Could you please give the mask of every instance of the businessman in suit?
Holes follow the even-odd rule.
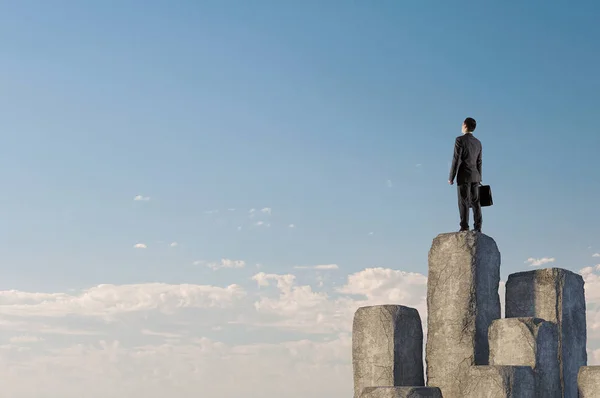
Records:
[[[482,219],[481,207],[479,199],[479,186],[481,182],[482,156],[482,143],[472,134],[476,127],[476,121],[469,117],[464,120],[462,127],[462,135],[456,138],[454,148],[454,153],[448,182],[451,186],[457,178],[458,203],[460,218],[460,231],[469,231],[469,207],[472,207],[474,219],[474,230],[481,233]]]

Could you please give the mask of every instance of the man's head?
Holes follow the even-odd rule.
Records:
[[[471,118],[472,117],[467,117],[464,121],[462,127],[462,132],[465,133],[472,133],[476,128],[476,123],[475,119]]]

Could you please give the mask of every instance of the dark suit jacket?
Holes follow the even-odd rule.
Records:
[[[481,182],[482,154],[482,146],[480,141],[471,133],[466,133],[456,138],[455,143],[452,165],[450,171],[449,180],[452,181],[457,177],[457,184],[461,185],[465,183],[477,182]]]

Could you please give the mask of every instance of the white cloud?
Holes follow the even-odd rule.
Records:
[[[146,249],[147,247],[147,245],[143,243],[138,243],[133,246],[133,247],[137,249]]]
[[[182,337],[182,335],[178,333],[163,332],[159,332],[146,329],[142,329],[140,333],[143,335],[160,337],[169,338],[173,338],[178,339]]]
[[[172,242],[170,245],[170,247],[176,247],[178,246],[178,242]]]
[[[600,253],[595,253],[591,256],[594,257],[600,257]]]
[[[0,361],[0,370],[7,376],[3,384],[3,395],[18,398],[46,397],[77,398],[133,397],[156,398],[168,396],[180,398],[211,397],[272,397],[285,395],[291,398],[308,396],[318,398],[337,396],[349,396],[352,392],[351,337],[347,334],[339,334],[329,341],[313,341],[302,339],[277,343],[241,344],[229,344],[202,336],[179,343],[143,344],[127,344],[120,340],[108,339],[84,343],[75,343],[48,351],[24,351],[17,346],[3,346]]]
[[[386,183],[388,188],[392,188],[393,185],[391,180],[388,179]]]
[[[149,201],[150,199],[150,197],[141,195],[138,195],[134,197],[134,201]]]
[[[295,224],[289,224],[288,227],[291,228],[295,228]]]
[[[5,344],[0,346],[0,372],[6,375],[2,393],[15,398],[32,398],[42,396],[103,398],[112,396],[155,398],[169,396],[181,398],[242,396],[257,397],[286,395],[290,398],[345,396],[352,394],[351,326],[354,313],[359,306],[382,304],[400,304],[417,308],[426,327],[426,274],[377,267],[348,274],[339,288],[333,288],[324,278],[319,278],[313,287],[294,275],[259,272],[252,277],[253,283],[245,289],[238,285],[223,287],[204,285],[139,284],[131,285],[101,285],[75,293],[50,293],[14,291],[0,291],[0,331],[6,335]],[[586,267],[580,271],[586,282],[588,313],[590,365],[600,363],[600,321],[596,309],[600,303],[600,268]],[[93,326],[97,336],[90,331],[77,334],[77,327]],[[53,329],[57,332],[75,331],[67,337],[44,332]],[[503,301],[503,282],[499,294]],[[293,332],[291,341],[287,332]]]
[[[153,310],[166,313],[182,308],[228,308],[237,300],[244,297],[246,293],[241,286],[233,284],[224,288],[207,285],[151,283],[141,284],[119,285],[104,284],[84,290],[78,294],[58,293],[30,293],[12,290],[8,291],[0,291],[0,314],[9,315],[15,317],[61,317],[72,315],[109,318],[121,314]]]
[[[596,338],[600,338],[600,267],[590,267],[583,267],[579,272],[583,277],[585,284],[585,288],[587,316],[588,336]]]
[[[242,268],[246,265],[245,261],[241,260],[233,260],[224,258],[217,262],[195,261],[193,265],[204,265],[214,270],[225,268]]]
[[[265,224],[263,221],[259,221],[254,224],[257,226],[261,226]]]
[[[370,236],[374,235],[374,232],[369,232],[368,235]]]
[[[205,214],[215,214],[219,213],[219,210],[208,210],[210,211],[205,211]]]
[[[347,283],[333,292],[343,295],[333,299],[326,292],[315,292],[310,285],[296,286],[296,276],[289,274],[268,274],[263,272],[256,274],[252,278],[264,292],[259,300],[255,302],[255,307],[261,315],[270,315],[269,322],[263,321],[259,325],[285,329],[299,330],[309,333],[325,333],[350,332],[354,312],[359,306],[395,303],[415,307],[420,313],[423,320],[426,315],[426,278],[423,274],[405,272],[382,268],[369,268],[348,276]],[[277,294],[273,295],[269,289],[273,282],[276,283]]]
[[[307,269],[326,270],[339,269],[338,265],[336,264],[324,264],[324,265],[304,266],[294,266],[294,268],[299,269]]]
[[[272,211],[272,209],[268,207],[266,207],[262,209],[261,208],[261,212],[266,214],[271,215]]]
[[[228,211],[234,211],[237,209],[233,208],[229,208]]]
[[[44,339],[36,336],[26,335],[23,335],[19,336],[15,336],[10,338],[9,340],[10,342],[15,344],[24,343],[35,343],[44,341]]]
[[[544,257],[542,258],[528,258],[525,262],[525,263],[529,263],[530,266],[540,266],[545,264],[550,263],[555,261],[555,258]]]

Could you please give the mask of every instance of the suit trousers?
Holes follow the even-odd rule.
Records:
[[[474,220],[474,229],[481,229],[482,223],[482,213],[479,198],[479,182],[469,182],[457,185],[458,197],[458,204],[460,216],[460,225],[461,229],[469,229],[469,207],[472,207]]]

